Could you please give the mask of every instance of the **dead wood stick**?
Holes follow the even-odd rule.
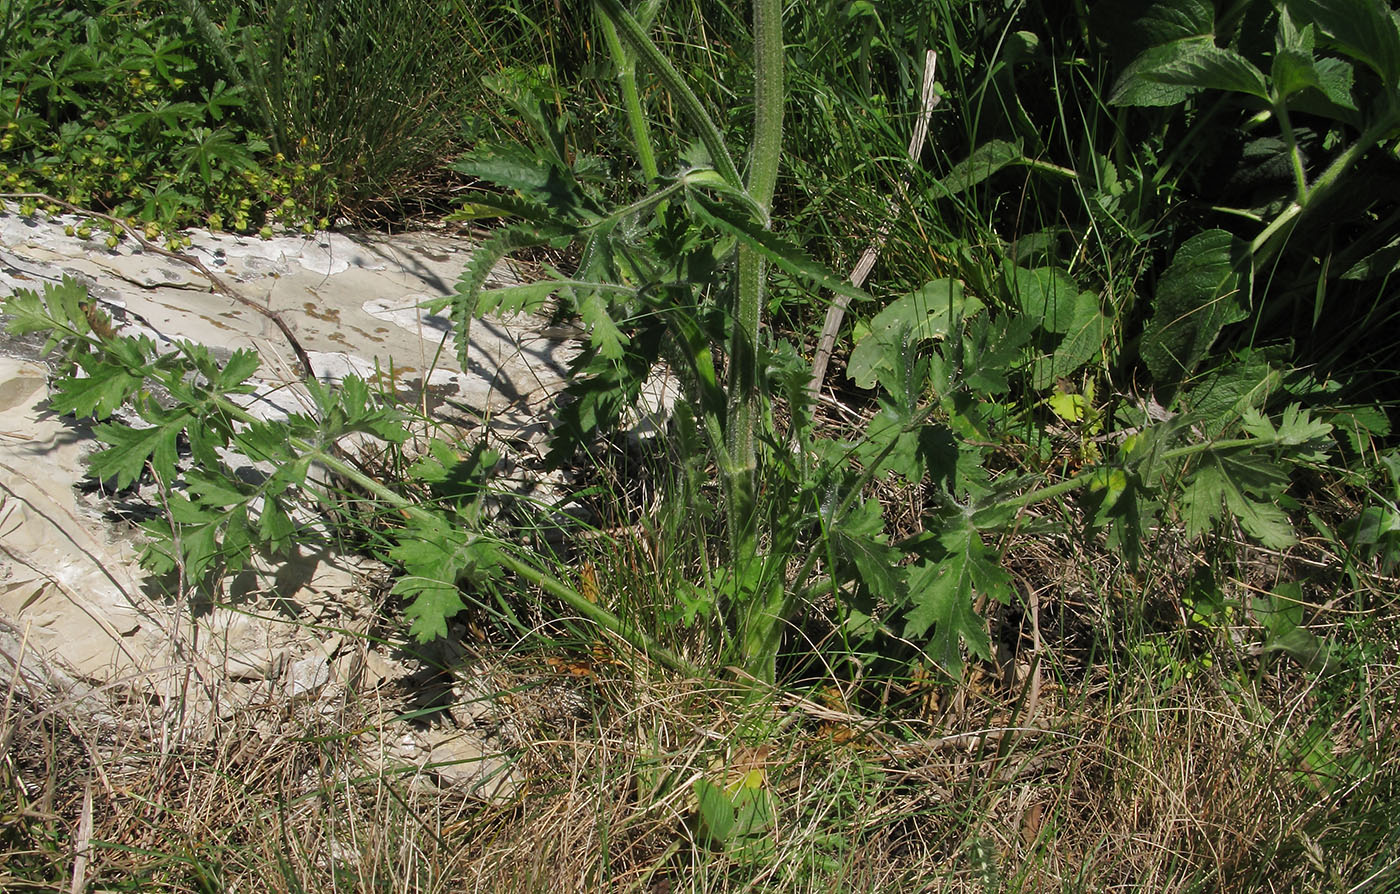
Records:
[[[821,388],[849,300],[846,295],[838,295],[828,309],[824,325],[813,362],[812,376],[808,388],[809,394],[814,401]],[[934,76],[937,56],[936,51],[929,49],[926,53],[926,61],[921,90],[921,111],[908,147],[908,157],[916,164],[926,138],[932,111],[940,100],[934,91]],[[886,219],[852,271],[850,282],[858,288],[862,286],[878,258],[896,219],[904,192],[906,177],[898,183],[897,192],[888,205]]]
[[[188,265],[200,272],[210,283],[213,290],[238,303],[248,307],[271,321],[282,334],[301,365],[303,381],[315,377],[308,355],[283,318],[276,312],[237,292],[195,256],[168,250],[145,238],[143,234],[119,217],[83,208],[49,195],[41,193],[0,193],[0,199],[20,201],[27,199],[58,206],[78,215],[107,221],[120,227],[147,251]]]

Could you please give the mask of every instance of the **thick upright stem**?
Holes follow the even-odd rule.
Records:
[[[747,247],[740,247],[738,286],[731,331],[727,439],[728,454],[728,516],[731,559],[740,590],[737,622],[745,670],[762,681],[771,682],[775,676],[782,593],[774,594],[760,569],[763,532],[759,529],[757,500],[758,466],[755,445],[756,425],[761,416],[757,350],[767,266],[761,256]],[[755,112],[754,135],[747,190],[767,226],[781,155],[785,93],[781,0],[753,0],[755,64]]]

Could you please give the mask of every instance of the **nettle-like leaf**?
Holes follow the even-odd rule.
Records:
[[[1123,70],[1107,97],[1110,105],[1145,107],[1167,107],[1179,105],[1191,95],[1193,88],[1182,84],[1165,82],[1143,74],[1150,72],[1214,45],[1212,35],[1202,33],[1148,48]]]
[[[1021,143],[1002,140],[990,140],[980,145],[965,159],[957,164],[942,178],[931,186],[928,194],[933,198],[952,197],[963,193],[1007,167],[1023,162],[1025,158]]]
[[[1294,20],[1315,23],[1321,30],[1330,34],[1336,49],[1368,66],[1379,74],[1385,87],[1394,91],[1400,84],[1400,19],[1388,5],[1374,0],[1287,0],[1286,5]]]
[[[1147,49],[1186,38],[1209,35],[1214,32],[1215,4],[1206,0],[1103,0],[1092,7],[1091,22],[1096,36],[1107,46],[1131,59]]]
[[[1181,245],[1158,284],[1152,317],[1142,337],[1141,354],[1153,376],[1160,383],[1175,383],[1195,369],[1225,326],[1243,319],[1248,315],[1240,295],[1243,272],[1249,270],[1245,247],[1227,231],[1217,229],[1200,233]]]
[[[1195,90],[1209,89],[1246,94],[1267,101],[1269,97],[1268,85],[1262,72],[1237,51],[1200,41],[1187,41],[1171,45],[1173,52],[1152,59],[1150,63],[1134,67],[1133,76],[1135,80],[1152,82]]]
[[[996,553],[987,546],[969,518],[956,511],[942,515],[936,524],[942,525],[936,540],[942,555],[934,561],[927,560],[915,566],[909,577],[908,588],[910,608],[906,614],[904,636],[916,642],[928,635],[926,649],[933,659],[952,673],[962,666],[961,644],[965,643],[971,653],[985,660],[991,657],[990,643],[985,622],[974,610],[977,596],[987,596],[1004,603],[1009,602],[1011,578],[1001,567]]]

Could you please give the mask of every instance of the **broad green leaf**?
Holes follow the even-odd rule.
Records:
[[[1285,100],[1293,94],[1307,88],[1322,89],[1322,84],[1313,64],[1312,54],[1301,50],[1285,49],[1275,53],[1272,63],[1271,74],[1274,89],[1279,99]]]
[[[1111,105],[1147,107],[1165,107],[1179,105],[1191,94],[1193,88],[1179,84],[1165,82],[1150,76],[1151,72],[1187,57],[1193,53],[1214,45],[1211,35],[1187,37],[1167,44],[1150,47],[1123,70],[1109,94],[1107,102]]]
[[[136,481],[149,461],[158,478],[167,483],[174,481],[178,455],[177,438],[196,419],[188,410],[175,409],[170,411],[148,410],[142,413],[153,426],[139,429],[116,423],[105,423],[97,427],[94,432],[98,439],[111,446],[93,454],[90,461],[90,467],[95,476],[103,480],[115,478],[118,489],[124,489]]]
[[[469,153],[451,166],[456,171],[521,193],[529,199],[548,207],[556,214],[579,220],[585,218],[592,209],[592,202],[583,194],[571,172],[537,157],[527,149],[511,146],[497,146],[483,152]]]
[[[1302,587],[1297,581],[1275,584],[1272,592],[1264,597],[1256,597],[1253,604],[1255,616],[1265,628],[1267,634],[1262,648],[1266,652],[1285,652],[1307,670],[1320,671],[1326,667],[1330,651],[1325,641],[1304,627]]]
[[[405,574],[398,579],[392,592],[406,599],[405,615],[411,622],[410,632],[422,643],[447,635],[446,621],[466,607],[458,583],[465,577],[480,574],[491,562],[491,548],[472,533],[443,516],[426,517],[414,515],[407,526],[396,535],[396,545],[389,550],[389,557],[404,566]]]
[[[1078,424],[1091,417],[1093,413],[1093,407],[1088,397],[1083,394],[1057,391],[1046,399],[1045,403],[1057,417],[1066,422],[1074,424]]]
[[[1342,276],[1342,280],[1355,281],[1362,281],[1386,278],[1400,269],[1400,238],[1397,238],[1353,264]]]
[[[1385,89],[1392,92],[1400,88],[1400,21],[1389,5],[1378,0],[1287,0],[1286,4],[1291,15],[1296,21],[1312,21],[1332,38],[1331,44],[1342,53],[1363,62],[1380,75]]]
[[[937,537],[945,555],[936,562],[925,561],[914,568],[909,580],[909,602],[912,606],[906,616],[904,636],[917,642],[932,630],[925,647],[932,658],[950,671],[962,667],[960,643],[965,643],[971,653],[985,659],[990,659],[990,644],[985,621],[974,612],[974,601],[978,595],[986,595],[1005,603],[1010,599],[1010,577],[1001,567],[995,553],[987,547],[967,518],[959,513],[941,517],[949,524]]]
[[[1121,59],[1131,59],[1150,48],[1186,38],[1213,34],[1215,18],[1215,5],[1207,0],[1100,0],[1091,6],[1091,26],[1097,38]]]
[[[85,377],[63,376],[56,379],[54,395],[51,400],[52,409],[59,413],[72,413],[79,418],[107,419],[145,384],[145,375],[131,373],[126,367],[114,364],[95,362],[90,364]]]
[[[1006,278],[1007,286],[1026,317],[1037,322],[1045,331],[1061,334],[1067,332],[1078,314],[1080,291],[1077,284],[1068,273],[1058,268],[1046,267],[1031,269],[1016,267],[1009,271]]]
[[[1197,418],[1206,435],[1212,437],[1220,435],[1224,430],[1235,425],[1246,410],[1265,406],[1269,398],[1282,387],[1284,378],[1281,368],[1287,364],[1287,358],[1279,351],[1267,349],[1246,349],[1229,361],[1201,376],[1181,397],[1182,404]]]
[[[1073,298],[1073,313],[1064,337],[1051,356],[1038,359],[1032,369],[1032,384],[1035,389],[1042,390],[1052,387],[1058,379],[1069,376],[1103,355],[1104,345],[1111,333],[1112,321],[1100,311],[1098,296],[1090,292],[1082,292]]]
[[[955,280],[942,279],[929,282],[917,290],[894,300],[869,321],[869,332],[858,341],[847,364],[847,374],[860,388],[872,388],[902,361],[900,356],[907,344],[943,337],[965,316],[974,314],[983,307],[979,300],[964,295],[961,283]]]
[[[1199,42],[1193,42],[1186,45],[1176,45],[1177,51],[1169,57],[1138,68],[1135,72],[1136,77],[1162,84],[1184,87],[1193,90],[1210,89],[1247,94],[1265,100],[1270,97],[1263,73],[1237,51]]]
[[[931,186],[929,194],[934,199],[956,196],[984,181],[1006,167],[1024,160],[1021,143],[1002,140],[992,140],[977,147],[968,158],[958,163],[942,178]]]
[[[899,564],[903,557],[902,552],[887,544],[880,502],[876,500],[864,500],[858,502],[845,516],[828,526],[827,535],[838,560],[854,568],[859,582],[874,596],[891,603],[902,601],[904,573]]]
[[[721,848],[728,841],[736,822],[736,814],[734,805],[729,795],[724,788],[702,776],[693,783],[693,791],[696,795],[700,844],[710,848]]]
[[[1244,319],[1247,314],[1240,298],[1241,270],[1248,270],[1248,259],[1242,256],[1242,246],[1225,230],[1209,230],[1194,236],[1179,247],[1170,266],[1159,281],[1153,307],[1153,315],[1142,337],[1141,353],[1155,379],[1162,384],[1174,383],[1190,374],[1205,356],[1224,326]]]
[[[1357,107],[1352,95],[1355,75],[1353,66],[1340,59],[1324,58],[1316,61],[1314,69],[1318,76],[1321,91],[1328,100],[1344,109],[1356,111]]]

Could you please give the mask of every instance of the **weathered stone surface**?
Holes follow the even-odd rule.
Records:
[[[188,719],[229,718],[248,705],[294,704],[332,711],[339,698],[381,697],[410,680],[412,669],[366,637],[374,610],[363,591],[364,562],[334,555],[303,554],[275,567],[259,567],[225,583],[231,606],[196,604],[151,584],[137,565],[138,539],[127,524],[113,519],[100,495],[80,494],[85,454],[96,447],[85,424],[48,411],[47,370],[34,345],[0,337],[0,633],[0,688],[49,676],[54,690],[81,699],[102,698],[102,683],[119,680],[145,690],[152,703]],[[473,246],[443,235],[413,234],[391,238],[334,234],[264,240],[194,232],[192,253],[245,296],[282,315],[308,352],[316,376],[330,382],[355,374],[450,415],[462,430],[489,431],[494,443],[537,454],[578,345],[543,319],[526,315],[474,323],[467,370],[459,368],[450,320],[422,310],[423,302],[450,294]],[[73,276],[83,282],[124,333],[145,334],[166,345],[185,338],[226,354],[249,347],[262,355],[260,388],[246,399],[252,413],[270,419],[309,408],[285,340],[266,317],[211,290],[201,273],[179,262],[123,242],[116,250],[63,233],[72,218],[32,220],[0,213],[0,295]],[[512,763],[488,742],[508,738],[481,729],[492,695],[479,692],[452,708],[456,729],[420,729],[395,721],[374,741],[372,763],[441,786],[465,787],[484,798],[507,798],[519,784]],[[635,418],[639,435],[659,427],[674,399],[672,382],[658,376]],[[537,475],[528,480],[532,500],[554,503],[566,482]],[[517,281],[504,266],[494,274],[498,285]]]

